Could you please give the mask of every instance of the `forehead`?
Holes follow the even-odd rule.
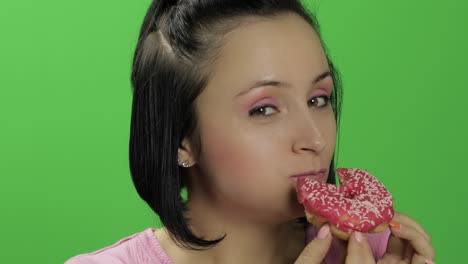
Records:
[[[311,81],[310,79],[328,69],[328,63],[318,36],[312,27],[302,18],[295,14],[285,14],[273,18],[253,20],[251,18],[225,36],[224,43],[214,68],[212,78],[209,83],[213,84],[217,87],[230,87],[231,89],[223,91],[229,93],[237,92],[250,83],[262,78],[275,78],[301,85]]]

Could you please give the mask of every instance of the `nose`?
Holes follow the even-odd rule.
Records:
[[[296,121],[298,125],[294,126],[297,130],[295,134],[296,136],[293,142],[292,146],[293,152],[297,153],[308,152],[312,152],[319,153],[323,151],[327,143],[325,138],[322,133],[320,129],[319,123],[311,118],[311,119],[304,120],[300,121]]]

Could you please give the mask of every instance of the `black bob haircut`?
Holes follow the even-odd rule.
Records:
[[[168,229],[174,242],[188,249],[201,250],[214,246],[223,239],[207,240],[196,236],[191,230],[188,219],[184,214],[188,209],[181,195],[181,190],[186,184],[183,176],[185,169],[178,166],[178,149],[183,139],[188,137],[194,145],[200,144],[197,134],[197,120],[193,102],[202,91],[210,77],[210,67],[215,62],[217,53],[222,46],[223,36],[243,23],[247,18],[260,19],[270,19],[285,13],[295,13],[307,21],[320,37],[319,26],[314,15],[305,9],[299,0],[153,0],[144,18],[134,54],[131,78],[133,95],[129,147],[129,157],[132,180],[139,195],[159,217],[164,226]],[[329,66],[334,84],[334,88],[331,97],[331,103],[339,128],[339,120],[342,92],[340,79],[337,71],[327,55]],[[335,156],[331,163],[328,178],[328,183],[335,183]]]

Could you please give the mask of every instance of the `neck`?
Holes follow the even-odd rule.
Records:
[[[281,223],[262,221],[254,221],[232,211],[224,211],[217,208],[212,204],[192,196],[189,203],[190,210],[187,216],[190,220],[192,230],[197,235],[206,239],[215,239],[221,237],[226,233],[226,237],[213,248],[202,251],[195,251],[179,248],[169,238],[167,232],[156,234],[163,247],[174,262],[175,263],[224,263],[228,264],[233,263],[259,263],[278,264],[293,263],[304,247],[305,232],[303,224],[296,223],[295,220]]]

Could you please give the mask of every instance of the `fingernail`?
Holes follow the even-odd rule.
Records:
[[[429,260],[425,260],[425,264],[435,264],[433,261]]]
[[[393,220],[389,222],[389,226],[394,229],[399,230],[401,228],[401,224],[397,221],[393,221]]]
[[[355,231],[354,234],[355,239],[359,242],[361,242],[363,238],[362,233],[358,231]]]
[[[317,237],[320,239],[325,239],[328,235],[330,233],[330,229],[329,225],[325,224],[327,225],[322,226],[319,231]]]

